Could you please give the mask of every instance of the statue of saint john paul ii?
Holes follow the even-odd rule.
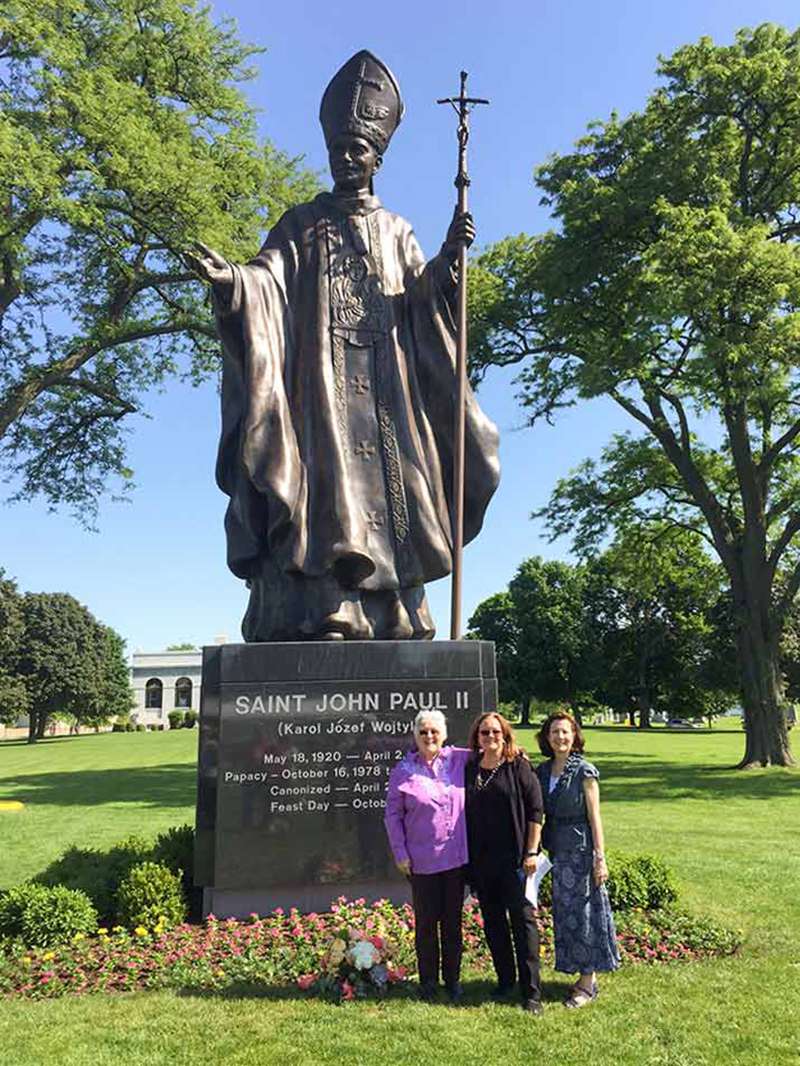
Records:
[[[430,639],[435,634],[423,584],[449,574],[452,564],[452,475],[456,385],[455,362],[456,262],[459,242],[471,243],[476,231],[470,214],[455,214],[440,253],[426,263],[409,222],[384,208],[373,192],[373,178],[404,111],[397,82],[385,64],[363,50],[344,63],[324,92],[320,112],[334,189],[288,211],[272,229],[258,255],[245,265],[233,264],[203,245],[189,259],[196,272],[212,285],[218,330],[223,344],[222,427],[217,466],[217,482],[229,498],[225,522],[229,567],[249,584],[250,600],[243,623],[244,640]],[[485,509],[498,483],[497,432],[468,391],[466,409],[465,543],[479,533]]]

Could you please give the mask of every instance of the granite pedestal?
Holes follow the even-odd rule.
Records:
[[[195,883],[203,888],[204,913],[241,917],[296,905],[301,911],[324,910],[339,896],[407,900],[408,883],[395,869],[383,825],[386,786],[391,768],[413,745],[412,722],[419,709],[442,710],[448,721],[449,743],[465,744],[469,723],[480,711],[496,709],[497,690],[493,644],[479,641],[395,642],[370,641],[245,644],[204,647],[199,739]]]

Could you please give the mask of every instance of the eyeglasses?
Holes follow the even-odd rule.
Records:
[[[436,729],[421,729],[417,732],[422,736],[427,735],[436,736],[440,736],[440,731]]]
[[[480,729],[479,732],[480,736],[502,736],[504,732],[500,729],[490,729]]]

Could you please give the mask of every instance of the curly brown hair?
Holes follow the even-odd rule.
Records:
[[[499,723],[503,734],[504,748],[504,758],[511,763],[519,756],[527,758],[526,753],[518,746],[512,726],[502,715],[494,711],[481,714],[474,720],[470,728],[468,738],[468,746],[475,752],[480,752],[481,750],[478,740],[481,725],[489,718],[495,718]]]
[[[583,753],[585,749],[585,739],[579,724],[572,712],[565,708],[550,713],[542,723],[537,734],[537,740],[541,753],[548,758],[553,758],[554,752],[549,741],[550,728],[555,721],[564,720],[569,721],[572,727],[574,739],[571,751]]]

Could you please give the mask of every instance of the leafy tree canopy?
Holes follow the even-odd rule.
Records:
[[[700,536],[666,524],[651,529],[631,528],[618,534],[611,546],[582,565],[533,558],[523,561],[507,590],[480,603],[469,622],[470,635],[495,642],[500,700],[520,702],[524,721],[528,720],[530,700],[568,702],[577,710],[599,704],[638,718],[640,726],[649,726],[653,710],[680,717],[714,717],[737,701],[737,677],[732,665],[732,643],[721,569],[704,549]]]
[[[592,622],[595,644],[600,650],[604,668],[597,674],[596,698],[622,712],[638,712],[640,725],[649,725],[652,711],[658,710],[672,717],[712,717],[725,711],[738,700],[738,686],[721,568],[704,549],[702,539],[692,532],[664,523],[650,527],[629,527],[618,532],[611,546],[588,562],[584,608]]]
[[[800,35],[767,24],[739,33],[734,45],[719,47],[706,37],[659,62],[663,82],[641,112],[593,124],[572,153],[554,157],[537,172],[537,183],[561,228],[541,235],[512,237],[487,250],[477,263],[472,285],[474,376],[491,364],[521,363],[519,396],[533,422],[586,398],[608,395],[635,421],[640,435],[618,435],[597,463],[589,463],[557,487],[546,515],[555,534],[577,529],[578,546],[588,547],[620,520],[667,520],[703,531],[727,572],[737,632],[748,745],[741,765],[790,762],[778,656],[781,631],[800,585],[800,511],[796,506],[800,479]]]
[[[584,608],[585,568],[558,561],[547,561],[535,556],[521,563],[506,592],[497,594],[482,602],[469,620],[468,628],[472,636],[495,641],[500,699],[520,701],[523,721],[527,721],[531,699],[567,702],[575,706],[590,689],[595,656]]]
[[[98,497],[110,480],[117,490],[129,487],[132,475],[125,458],[125,425],[143,409],[143,393],[177,372],[196,381],[216,367],[218,346],[205,292],[185,267],[180,254],[200,238],[234,258],[248,258],[259,244],[259,232],[289,205],[316,192],[316,178],[256,135],[255,119],[238,86],[254,73],[248,64],[257,50],[238,41],[232,22],[215,24],[195,0],[5,0],[0,11],[0,448],[12,472],[15,499],[39,494],[53,505],[65,504],[83,521],[91,522]]]
[[[69,715],[81,722],[92,725],[132,709],[132,699],[122,638],[111,629],[98,622],[88,610],[70,595],[61,593],[27,593],[23,598],[24,629],[15,671],[27,689],[30,707],[30,741],[41,737],[50,718],[57,713]]]
[[[24,617],[22,596],[18,592],[15,582],[5,577],[4,572],[0,567],[0,723],[11,724],[28,713],[29,705],[28,693],[24,683],[17,673],[17,666],[24,634]]]

